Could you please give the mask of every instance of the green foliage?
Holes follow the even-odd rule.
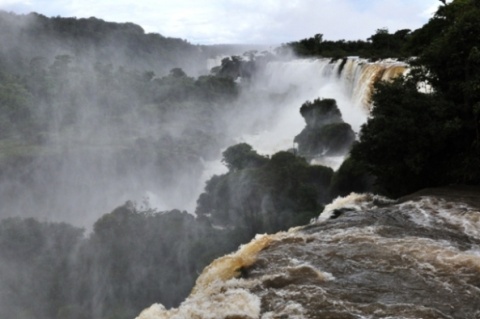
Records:
[[[428,79],[436,89],[444,94],[447,99],[452,101],[460,108],[464,108],[465,119],[472,116],[472,105],[480,100],[478,89],[480,64],[478,52],[480,45],[480,21],[479,17],[480,9],[475,1],[461,1],[457,0],[439,9],[434,17],[424,28],[428,30],[436,26],[435,32],[429,40],[427,45],[420,56],[418,63],[428,69],[431,73]]]
[[[186,77],[187,76],[185,72],[180,68],[172,68],[174,69],[170,70],[170,74],[169,74],[171,77],[178,78]],[[153,78],[153,76],[148,78]]]
[[[366,169],[362,163],[349,156],[344,161],[338,169],[333,175],[330,190],[330,194],[338,196],[346,196],[353,192],[360,193],[375,192],[373,187],[374,183],[374,178],[366,173]]]
[[[334,99],[316,99],[312,101],[314,102],[307,101],[303,103],[300,109],[300,113],[305,120],[308,126],[314,128],[318,128],[323,126],[327,124],[335,123],[339,123],[343,122],[341,113]]]
[[[134,205],[130,202],[101,217],[95,224],[90,238],[83,237],[83,230],[64,224],[40,222],[33,219],[10,218],[0,221],[0,282],[2,289],[0,296],[0,316],[7,318],[71,319],[108,318],[124,319],[132,318],[145,308],[158,301],[169,307],[178,305],[189,293],[198,274],[214,259],[234,249],[241,243],[237,240],[226,240],[231,234],[213,228],[207,223],[199,221],[185,212],[175,211],[164,212],[146,211],[137,211]]]
[[[198,62],[204,59],[209,50],[203,53],[196,46],[192,45],[181,39],[168,38],[158,34],[146,34],[140,26],[130,23],[113,23],[94,18],[83,19],[55,17],[51,19],[36,13],[20,15],[0,11],[0,25],[2,29],[1,41],[7,48],[12,46],[17,56],[12,58],[15,62],[23,60],[28,61],[34,57],[29,55],[33,52],[39,56],[51,57],[59,52],[84,59],[95,59],[103,63],[118,62],[120,66],[129,64],[140,70],[154,66],[155,72],[165,74],[174,67],[189,68]],[[16,42],[15,46],[12,45],[12,37]],[[117,50],[120,45],[123,50]]]
[[[231,79],[212,76],[203,76],[196,79],[187,75],[180,67],[174,68],[165,76],[155,76],[159,69],[136,69],[133,62],[121,67],[117,64],[122,61],[113,54],[107,58],[94,53],[84,56],[82,51],[76,54],[37,55],[14,68],[10,68],[12,56],[7,42],[0,50],[0,56],[7,56],[6,63],[0,65],[0,157],[5,158],[26,155],[32,158],[54,153],[57,159],[62,158],[57,146],[74,145],[81,157],[94,146],[111,155],[111,166],[133,177],[136,171],[148,176],[147,167],[154,167],[157,180],[173,189],[178,179],[175,174],[190,173],[198,176],[202,159],[217,158],[224,143],[226,121],[221,120],[232,111],[227,107],[238,97],[238,85]],[[143,37],[144,33],[128,26],[121,27],[111,24],[112,30],[121,34],[128,31],[128,37]],[[68,27],[62,37],[68,38],[68,44],[73,45],[78,41],[92,41],[90,31],[78,38],[68,33],[73,31]],[[76,24],[84,22],[94,30],[104,30],[104,22],[95,19],[87,21],[72,19],[69,23]],[[53,38],[59,34],[40,28],[37,32],[51,41],[53,47],[57,46]],[[38,18],[47,25],[65,22],[61,19],[54,21],[34,16],[34,26]],[[143,141],[153,149],[138,146]],[[24,45],[25,38],[18,38],[19,45]],[[17,169],[27,171],[31,169],[26,165]],[[95,47],[91,50],[98,53],[103,48]],[[40,167],[38,171],[48,171]],[[21,18],[13,15],[14,20]],[[141,61],[142,56],[134,60]],[[155,63],[147,67],[156,67]]]
[[[61,223],[42,223],[32,219],[7,218],[0,222],[0,285],[2,289],[0,296],[0,316],[4,318],[57,318],[57,312],[58,308],[69,303],[71,290],[75,283],[69,272],[72,266],[73,257],[83,237],[83,230]]]
[[[306,223],[318,214],[332,197],[371,189],[373,179],[381,192],[397,197],[423,187],[455,183],[479,183],[480,63],[478,1],[457,0],[439,10],[427,25],[411,34],[408,29],[391,33],[381,28],[367,41],[325,41],[321,35],[289,44],[298,54],[338,57],[357,55],[369,57],[400,57],[416,52],[419,57],[409,78],[378,84],[374,91],[372,116],[364,127],[351,155],[334,174],[331,168],[309,165],[305,159],[288,152],[280,152],[268,158],[260,155],[247,144],[234,145],[223,152],[223,161],[230,170],[227,174],[211,177],[198,200],[197,218],[180,211],[161,212],[137,210],[130,202],[99,218],[90,237],[84,239],[82,230],[63,224],[42,223],[34,220],[7,219],[0,222],[0,284],[5,288],[0,295],[0,318],[133,318],[139,311],[155,302],[174,307],[188,294],[199,272],[213,259],[228,252],[258,233],[273,232]],[[0,51],[0,130],[2,156],[11,157],[0,170],[3,175],[25,172],[37,154],[45,133],[53,131],[68,142],[82,133],[81,121],[89,122],[91,130],[86,136],[98,136],[95,132],[113,124],[121,145],[111,148],[114,169],[124,176],[152,177],[148,165],[155,167],[154,179],[173,189],[179,172],[189,175],[200,174],[200,158],[213,158],[224,144],[223,127],[213,120],[230,113],[225,105],[237,97],[238,87],[233,80],[239,76],[248,78],[258,65],[238,57],[226,58],[213,75],[194,78],[187,75],[189,65],[175,62],[197,59],[198,48],[178,39],[169,39],[157,34],[147,34],[137,25],[108,23],[98,19],[48,18],[35,14],[23,18],[0,12],[2,47]],[[344,153],[355,138],[351,129],[343,120],[334,99],[319,99],[303,104],[300,111],[308,126],[296,138],[300,153]],[[21,158],[2,146],[11,145],[15,134],[27,135],[31,141],[22,145]],[[32,19],[14,38],[15,46],[9,44],[11,20]],[[427,80],[433,87],[432,92],[422,93],[417,90],[419,80]],[[18,187],[28,186],[34,176],[24,173]],[[46,47],[45,43],[63,43],[64,49]],[[24,43],[36,47],[35,53],[24,49]],[[183,127],[172,127],[178,118],[182,118]]]
[[[360,143],[355,144],[351,152],[354,159],[362,162],[370,173],[376,177],[376,181],[384,193],[393,196],[400,196],[428,186],[439,186],[455,180],[452,170],[462,146],[457,141],[461,136],[462,124],[456,113],[456,109],[437,94],[425,94],[418,91],[415,82],[398,79],[391,83],[379,83],[373,96],[374,106],[372,110],[371,117],[361,131],[360,136]]]
[[[127,203],[101,218],[95,223],[93,232],[84,251],[84,257],[87,262],[82,271],[84,277],[91,273],[99,272],[102,278],[102,285],[87,282],[83,289],[90,290],[87,296],[97,296],[104,299],[101,317],[111,316],[117,308],[122,310],[117,318],[131,318],[153,303],[160,302],[168,307],[177,306],[188,294],[193,286],[198,273],[215,258],[233,249],[238,243],[225,240],[226,232],[212,228],[209,224],[196,220],[192,215],[177,210],[165,212],[145,211],[137,211],[132,203]],[[87,300],[91,307],[95,306],[96,300]]]
[[[375,176],[379,187],[384,193],[394,196],[400,196],[417,190],[421,188],[455,183],[478,184],[480,180],[480,125],[477,108],[480,98],[477,88],[480,82],[478,52],[478,45],[480,41],[480,9],[474,0],[457,0],[439,8],[434,17],[422,28],[413,34],[412,43],[423,43],[417,59],[409,77],[405,79],[399,79],[391,83],[379,83],[372,98],[374,105],[372,116],[362,129],[359,142],[352,150],[352,157],[366,166],[367,171]],[[426,81],[433,87],[428,93],[422,93],[417,90],[420,81]]]
[[[399,30],[392,34],[391,35],[386,27],[381,29],[377,29],[376,33],[369,38],[368,39],[371,43],[372,50],[376,57],[382,58],[391,57],[406,57],[406,49],[408,44],[409,36],[412,30],[406,29]]]
[[[33,105],[32,100],[32,96],[21,81],[13,76],[0,73],[0,138],[4,138],[17,132],[27,132],[32,128],[30,128],[32,117],[31,113]]]
[[[234,98],[238,96],[238,88],[233,79],[214,76],[199,76],[195,84],[196,90],[197,98],[207,102],[224,101],[230,101]]]
[[[298,151],[300,155],[310,158],[314,158],[320,156],[332,156],[346,154],[349,150],[351,145],[355,139],[354,133],[350,125],[343,122],[340,110],[338,108],[335,100],[331,99],[316,99],[312,102],[308,101],[301,105],[300,112],[308,125],[293,139],[298,145]]]
[[[120,128],[117,135],[127,142],[133,130],[146,122],[150,122],[149,133],[162,136],[165,132],[158,133],[158,126],[182,118],[186,123],[186,127],[203,127],[203,133],[218,141],[222,127],[214,123],[213,111],[217,112],[216,119],[225,114],[225,105],[237,96],[237,86],[231,79],[208,76],[195,79],[188,76],[184,70],[199,71],[197,65],[204,65],[209,52],[208,48],[199,48],[179,39],[167,38],[157,34],[145,34],[141,27],[128,23],[120,24],[107,22],[94,18],[85,19],[67,18],[48,18],[39,14],[17,15],[0,11],[1,41],[0,59],[0,138],[18,135],[26,136],[35,143],[51,140],[49,134],[53,133],[55,139],[65,139],[69,136],[101,135],[94,131],[114,126]],[[209,148],[218,154],[221,145],[217,144]],[[92,132],[85,132],[86,126]]]
[[[0,12],[0,132],[0,178],[14,182],[1,191],[19,197],[33,189],[31,201],[50,201],[42,195],[46,185],[54,189],[55,182],[63,174],[50,174],[65,167],[63,146],[74,149],[76,160],[91,171],[105,173],[95,166],[108,161],[110,177],[119,183],[135,179],[147,190],[152,186],[174,193],[185,176],[199,178],[202,170],[202,160],[217,158],[224,144],[225,118],[232,111],[227,107],[238,97],[238,86],[231,78],[214,76],[189,77],[185,70],[196,70],[191,65],[204,63],[207,52],[180,40],[145,34],[141,28],[132,24],[108,23],[98,19],[48,18],[35,14],[21,16]],[[225,254],[251,238],[239,231],[229,241],[227,231],[213,228],[208,219],[196,219],[184,212],[140,212],[127,204],[97,220],[90,238],[84,238],[72,227],[53,225],[32,220],[5,220],[0,222],[0,318],[51,319],[132,318],[155,301],[168,306],[177,306],[188,294],[201,270],[215,258]],[[2,213],[9,209],[3,203]]]
[[[247,144],[239,144],[229,148],[227,154],[238,160],[238,164],[226,174],[221,176],[215,176],[207,182],[204,193],[198,198],[196,214],[210,220],[212,224],[241,230],[242,238],[249,238],[257,233],[274,232],[305,223],[318,214],[322,207],[330,198],[328,191],[333,172],[330,168],[319,166],[310,166],[304,159],[289,152],[280,152],[275,154],[269,159],[261,158],[262,165],[243,165],[250,162],[244,160],[252,158],[258,159],[256,152]]]
[[[238,56],[230,56],[232,57],[227,57],[223,59],[222,59],[220,67],[218,69],[214,70],[215,74],[221,77],[225,77],[233,79],[235,79],[241,76],[242,60],[242,58]]]
[[[241,170],[247,168],[252,168],[259,167],[263,165],[267,162],[267,158],[258,154],[251,146],[245,143],[241,143],[227,148],[222,154],[223,156],[222,161],[227,167],[231,171],[236,171]]]
[[[392,34],[385,28],[377,29],[376,33],[367,39],[367,41],[362,40],[350,41],[341,40],[335,41],[324,40],[322,34],[317,34],[313,37],[285,44],[279,51],[288,51],[287,48],[291,48],[298,56],[315,56],[330,57],[336,59],[342,58],[348,56],[360,56],[366,58],[376,59],[381,58],[406,58],[411,56],[412,48],[409,44],[411,31],[407,29],[399,30]]]

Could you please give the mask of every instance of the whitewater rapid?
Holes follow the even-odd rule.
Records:
[[[354,194],[337,200],[329,205],[317,221],[309,225],[273,235],[260,235],[234,253],[215,260],[200,276],[192,293],[179,308],[167,310],[161,305],[154,305],[140,314],[136,319],[185,318],[374,318],[451,318],[474,319],[480,317],[480,203],[478,199],[479,190],[452,190],[448,194],[472,193],[475,200],[470,204],[459,196],[447,197],[421,194],[396,202],[369,194]]]

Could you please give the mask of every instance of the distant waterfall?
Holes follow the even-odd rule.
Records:
[[[334,61],[330,59],[296,59],[285,61],[271,61],[257,71],[253,79],[246,85],[242,82],[242,91],[239,101],[239,112],[230,119],[231,132],[225,132],[230,136],[236,136],[236,143],[245,142],[249,144],[260,154],[269,155],[294,147],[293,143],[294,137],[300,133],[305,126],[304,120],[301,116],[299,110],[303,103],[318,98],[332,98],[336,100],[344,121],[350,124],[357,134],[362,124],[366,122],[370,108],[370,100],[374,83],[380,80],[389,80],[407,70],[407,64],[392,60],[384,60],[377,62],[369,62],[364,59],[351,57]],[[226,172],[226,167],[221,163],[220,159],[204,162],[204,171],[196,191],[197,195],[202,192],[205,182],[215,174],[219,175]],[[343,156],[316,159],[312,163],[324,165],[337,169],[343,161]],[[221,62],[221,58],[209,60],[209,67],[219,66]],[[191,202],[187,207],[187,211],[193,211],[197,202]]]
[[[347,104],[362,109],[368,113],[371,102],[370,100],[374,84],[379,81],[388,81],[404,73],[409,66],[405,63],[390,59],[383,60],[376,62],[370,62],[364,59],[353,57],[334,61],[325,58],[317,59],[301,59],[284,62],[272,62],[268,64],[266,70],[267,76],[271,82],[266,84],[271,88],[276,87],[277,90],[287,90],[289,85],[303,85],[302,91],[307,95],[323,94],[325,98],[334,98],[338,97]],[[273,84],[279,80],[284,82],[277,84]]]
[[[377,62],[369,62],[362,59],[354,58],[348,58],[343,69],[339,75],[340,80],[343,84],[347,95],[349,95],[354,105],[361,106],[368,111],[371,105],[371,100],[370,100],[374,84],[379,81],[386,81],[391,80],[396,77],[403,74],[407,69],[407,64],[393,60],[384,60]]]
[[[257,73],[252,85],[253,89],[245,93],[251,97],[245,102],[254,104],[251,114],[267,110],[271,111],[267,115],[261,114],[263,118],[263,125],[261,129],[253,133],[246,133],[240,140],[250,144],[261,153],[270,154],[292,147],[293,139],[303,128],[305,124],[299,112],[301,105],[308,100],[311,101],[317,98],[332,98],[336,100],[345,122],[349,123],[355,132],[359,132],[361,125],[365,123],[369,113],[374,83],[380,80],[389,80],[407,71],[407,64],[393,60],[385,60],[374,62],[354,57],[350,57],[334,61],[325,58],[315,59],[297,59],[285,61],[272,61]],[[259,104],[258,95],[262,93],[278,98],[263,101]],[[252,96],[257,97],[255,101],[251,100]]]

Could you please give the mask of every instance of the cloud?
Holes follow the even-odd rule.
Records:
[[[215,15],[211,15],[209,20],[204,20],[205,24],[196,28],[186,23],[170,29],[171,34],[176,31],[186,35],[189,41],[232,42],[277,44],[312,36],[317,33],[324,33],[324,38],[333,40],[344,39],[366,39],[379,28],[387,27],[391,31],[407,28],[415,29],[423,25],[430,18],[425,14],[438,1],[388,0],[363,1],[351,0],[304,0],[290,1],[286,4],[280,1],[232,0],[223,2],[223,6],[215,7]]]
[[[8,6],[17,5],[25,5],[31,2],[32,1],[26,0],[0,0],[0,8]]]
[[[438,0],[295,0],[288,1],[268,0],[156,0],[72,0],[0,0],[0,8],[22,13],[34,11],[50,16],[97,17],[108,21],[121,22],[133,22],[140,25],[148,32],[156,32],[166,36],[183,38],[193,43],[211,44],[216,43],[251,43],[278,44],[313,36],[317,33],[323,33],[325,39],[365,39],[374,33],[376,29],[386,27],[391,31],[406,28],[415,29],[427,22],[432,13],[438,6]]]

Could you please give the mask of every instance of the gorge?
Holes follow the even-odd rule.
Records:
[[[456,0],[443,4],[425,26],[415,31],[380,29],[366,41],[326,41],[321,34],[270,50],[233,46],[192,45],[186,41],[148,33],[133,23],[114,23],[92,18],[48,18],[39,14],[18,15],[0,11],[0,271],[0,318],[42,319],[277,318],[442,318],[475,319],[479,317],[480,227],[478,195],[480,176],[480,53],[480,8],[475,0]]]
[[[357,133],[368,116],[369,99],[374,81],[392,78],[405,70],[406,64],[394,61],[369,62],[357,57],[332,62],[328,59],[293,59],[269,62],[259,68],[252,79],[240,85],[239,98],[214,102],[219,105],[215,112],[187,107],[168,112],[159,123],[151,120],[148,112],[152,105],[147,104],[113,122],[103,116],[98,101],[91,101],[74,111],[78,115],[67,115],[59,108],[55,117],[73,116],[73,121],[66,130],[52,127],[45,133],[43,145],[39,147],[20,141],[9,141],[4,147],[12,153],[19,153],[15,170],[3,169],[4,178],[0,182],[0,198],[8,198],[0,209],[0,216],[6,217],[19,214],[56,221],[69,222],[82,227],[88,227],[105,212],[128,200],[132,200],[140,204],[145,200],[156,210],[182,209],[193,213],[198,196],[203,190],[205,181],[214,173],[222,173],[226,170],[220,162],[220,150],[234,143],[245,142],[251,144],[260,154],[269,155],[292,148],[294,137],[301,132],[305,124],[299,112],[302,103],[319,98],[334,98],[344,119]],[[317,158],[319,162],[338,168],[343,156]],[[27,173],[29,178],[25,182],[15,177]],[[203,139],[195,146],[190,146],[192,139]],[[81,92],[77,83],[75,96]],[[89,71],[81,76],[91,76]],[[205,112],[199,116],[195,112]],[[41,156],[31,156],[32,152]]]

